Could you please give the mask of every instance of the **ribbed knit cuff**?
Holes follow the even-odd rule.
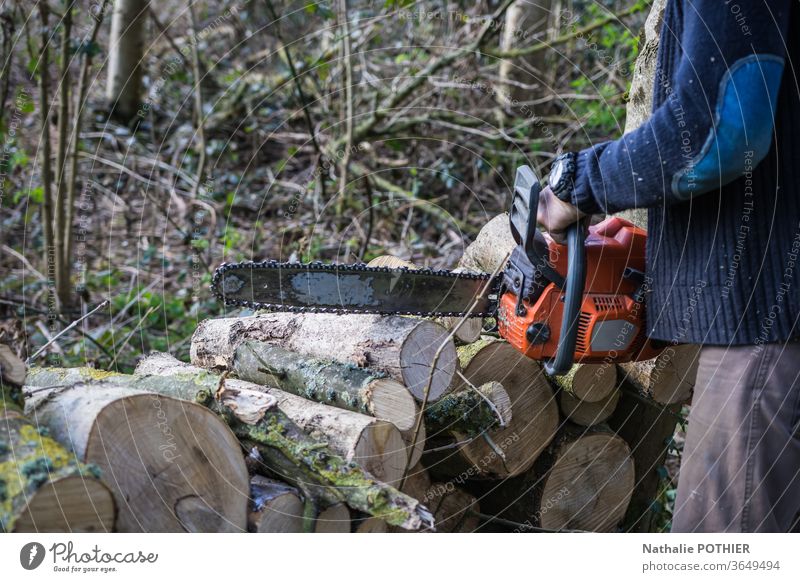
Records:
[[[597,202],[592,192],[588,172],[588,157],[596,155],[592,147],[579,152],[576,156],[576,166],[574,180],[574,186],[572,194],[572,204],[577,207],[580,211],[588,215],[603,213],[604,211]]]

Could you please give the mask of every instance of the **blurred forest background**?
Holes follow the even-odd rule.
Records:
[[[142,354],[159,349],[185,358],[197,321],[224,312],[208,290],[212,270],[221,262],[263,258],[357,262],[388,252],[427,267],[452,267],[480,226],[508,206],[515,167],[528,162],[542,175],[561,148],[575,149],[621,135],[625,120],[625,104],[648,2],[629,0],[356,1],[321,2],[180,0],[157,3],[144,0],[28,2],[1,0],[0,164],[0,341],[15,342],[30,355],[75,321],[92,312],[47,347],[45,358],[53,365],[88,365],[129,372]]]

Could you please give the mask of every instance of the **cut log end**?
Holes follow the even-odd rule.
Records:
[[[417,408],[413,397],[406,387],[398,382],[388,378],[384,378],[372,382],[369,387],[372,398],[373,415],[377,418],[390,421],[401,431],[409,430],[414,426]]]
[[[339,503],[331,506],[320,512],[314,522],[314,533],[349,533],[351,530],[351,517],[350,512],[345,504]]]
[[[447,331],[439,325],[429,321],[421,321],[408,335],[400,350],[400,363],[403,382],[416,399],[422,402],[425,398],[425,392],[430,379],[430,387],[428,393],[427,402],[437,401],[450,387],[456,370],[457,358],[454,342],[448,337]],[[436,353],[443,345],[442,349],[431,379],[431,369],[434,363]]]
[[[47,483],[37,490],[21,513],[13,528],[15,532],[34,533],[38,532],[55,533],[97,533],[113,531],[115,510],[113,498],[106,486],[96,479],[76,475]]]
[[[397,484],[402,477],[408,463],[408,455],[405,442],[402,435],[392,423],[377,420],[363,429],[354,450],[353,460],[358,463],[379,480],[389,484]]]
[[[570,390],[576,398],[588,402],[598,402],[605,399],[616,389],[617,381],[617,368],[612,364],[586,364],[582,365],[577,365],[572,376]]]
[[[597,402],[591,402],[578,399],[569,392],[563,391],[559,392],[559,404],[562,411],[567,418],[576,424],[586,427],[593,426],[605,422],[613,413],[616,407],[620,397],[620,390],[615,388],[606,398]]]
[[[304,504],[298,491],[284,483],[257,475],[251,478],[251,508],[248,518],[248,528],[250,532],[265,533],[298,533],[303,531],[303,522]]]
[[[547,476],[541,496],[540,526],[550,530],[571,529],[591,531],[611,531],[621,522],[627,509],[634,488],[634,468],[630,453],[630,449],[623,439],[611,433],[600,432],[593,434],[587,434],[561,445],[555,455],[555,461]]]

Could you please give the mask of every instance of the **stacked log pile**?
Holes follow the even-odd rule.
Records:
[[[191,344],[191,365],[161,353],[142,360],[133,376],[86,369],[25,369],[7,346],[0,345],[4,423],[0,437],[0,519],[5,530],[102,531],[398,532],[403,531],[614,531],[640,521],[656,493],[658,471],[675,424],[674,409],[691,394],[698,351],[686,346],[672,346],[653,361],[630,364],[576,365],[565,377],[549,378],[538,363],[523,356],[496,335],[482,333],[482,320],[430,319],[400,316],[267,313],[206,320],[198,326]],[[505,262],[513,246],[506,214],[489,222],[462,257],[458,268],[492,273]],[[376,264],[414,267],[393,257],[381,257]]]

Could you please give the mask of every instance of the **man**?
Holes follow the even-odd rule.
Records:
[[[567,226],[586,214],[612,213],[631,208],[648,208],[648,328],[650,337],[668,342],[703,344],[683,456],[672,529],[679,532],[713,532],[790,531],[800,510],[800,350],[798,320],[800,309],[800,51],[800,3],[796,0],[668,0],[661,34],[652,117],[643,126],[620,139],[557,158],[541,198],[537,220],[558,239]]]

